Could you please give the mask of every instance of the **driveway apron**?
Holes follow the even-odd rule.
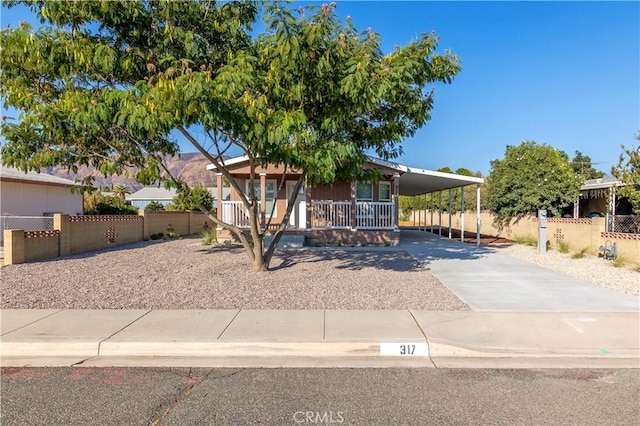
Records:
[[[412,230],[401,230],[400,247],[422,263],[443,283],[475,311],[507,311],[586,312],[640,312],[640,298],[611,290],[499,253],[489,246],[479,246],[445,238],[431,233]]]

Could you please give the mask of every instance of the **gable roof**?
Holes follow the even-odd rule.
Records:
[[[603,178],[586,180],[580,189],[581,191],[585,191],[595,189],[606,189],[617,186],[624,186],[626,185],[615,177],[605,177]]]
[[[127,194],[126,197],[127,200],[171,200],[175,197],[176,193],[176,189],[174,188],[167,189],[163,187],[146,186],[131,194]]]
[[[71,180],[52,175],[45,173],[40,173],[35,171],[25,172],[16,168],[11,167],[1,166],[0,169],[0,180],[5,181],[20,182],[24,183],[39,184],[62,186],[70,187],[81,186],[81,185]]]

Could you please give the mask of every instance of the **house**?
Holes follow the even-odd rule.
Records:
[[[293,210],[287,224],[287,233],[304,235],[308,242],[355,244],[396,244],[399,238],[399,195],[415,196],[470,185],[480,185],[485,181],[481,178],[465,176],[413,168],[397,163],[371,158],[366,166],[380,171],[381,179],[376,182],[351,182],[339,181],[330,186],[319,185],[311,187],[305,184],[295,196]],[[260,220],[263,228],[280,225],[300,173],[288,171],[284,176],[284,166],[269,166],[256,169],[255,190],[259,198]],[[238,194],[232,188],[230,199],[223,201],[217,212],[218,219],[242,228],[249,228],[249,215]],[[247,194],[250,190],[250,171],[248,157],[243,156],[225,160],[225,164],[240,187]],[[217,185],[218,191],[222,188],[223,178],[221,173],[217,173]],[[206,169],[216,173],[216,167],[210,163]],[[220,230],[223,238],[225,231]]]
[[[64,213],[72,215],[83,214],[83,197],[81,193],[72,191],[78,184],[73,181],[44,173],[38,173],[34,171],[26,173],[16,168],[1,166],[0,171],[0,213],[4,216],[50,216],[54,213]]]
[[[579,199],[572,205],[573,215],[574,218],[593,216],[604,216],[608,213],[612,215],[632,215],[632,207],[627,197],[621,197],[616,194],[615,188],[625,185],[620,181],[613,177],[605,177],[603,178],[586,180],[580,190]],[[565,215],[571,217],[570,209]]]
[[[130,202],[132,206],[143,209],[150,203],[154,201],[161,203],[165,207],[172,202],[173,199],[176,195],[176,189],[174,188],[167,189],[162,187],[146,186],[134,193],[126,195],[126,200]],[[217,205],[217,191],[215,187],[206,188],[212,193],[214,200],[213,205],[214,209]],[[222,196],[224,200],[230,198],[230,188],[223,188],[223,192]]]

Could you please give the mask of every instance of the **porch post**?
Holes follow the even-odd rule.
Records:
[[[433,191],[430,195],[431,206],[430,209],[430,232],[433,233],[434,231],[434,198]],[[425,209],[426,207],[426,193],[425,195]],[[426,232],[426,228],[425,226],[425,230]]]
[[[266,223],[266,213],[265,215],[266,209],[266,173],[260,173],[260,210],[261,226],[264,227]]]
[[[465,220],[464,222],[465,216],[465,208],[464,191],[464,187],[461,187],[461,237],[461,241],[464,242],[465,226]]]
[[[439,226],[439,236],[442,236],[442,191],[439,191],[439,198],[438,196],[439,202]]]
[[[217,184],[216,193],[217,199],[216,218],[222,221],[222,216],[223,186],[223,177],[222,173],[217,173],[216,176],[216,186]]]
[[[424,203],[425,221],[425,228],[424,230],[426,233],[427,229],[427,203],[426,192],[424,195]]]
[[[400,175],[396,173],[393,176],[393,198],[394,203],[393,208],[394,219],[393,217],[394,226],[394,230],[399,230],[399,181]]]
[[[479,246],[480,244],[480,231],[481,227],[480,210],[480,184],[477,184],[476,193],[477,198],[476,209],[476,215],[477,237],[477,241],[476,245]]]
[[[611,187],[610,189],[609,187],[609,199],[610,197],[609,203],[610,201],[609,212],[610,210],[612,216],[616,216],[615,205],[616,205],[615,200],[616,196],[615,191],[615,187]]]
[[[577,219],[578,217],[579,219],[579,205],[580,197],[579,195],[574,204],[574,206],[573,217]]]
[[[449,188],[449,205],[448,209],[449,219],[449,234],[448,236],[450,240],[452,237],[452,188]]]
[[[413,221],[413,227],[415,227],[415,221],[416,203],[416,199],[414,195],[413,200],[413,207],[412,211]]]
[[[356,182],[352,182],[350,183],[351,195],[351,227],[352,231],[356,231]]]
[[[312,229],[312,205],[311,188],[307,180],[305,187],[306,214],[305,216],[306,224],[306,230],[309,231]]]

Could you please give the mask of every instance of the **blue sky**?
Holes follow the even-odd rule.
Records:
[[[337,1],[337,12],[343,17],[350,16],[360,30],[370,27],[382,36],[384,52],[410,41],[421,33],[433,30],[440,36],[440,49],[450,49],[462,59],[463,69],[451,85],[436,85],[435,105],[431,120],[414,137],[403,141],[404,155],[398,160],[411,166],[430,169],[448,166],[454,169],[463,167],[488,174],[491,159],[503,158],[506,145],[516,145],[525,140],[534,140],[565,151],[571,156],[578,150],[591,157],[597,169],[609,172],[622,152],[620,145],[638,145],[634,137],[640,128],[640,2],[465,2]],[[1,27],[14,26],[21,20],[34,21],[16,9],[7,10],[2,8]],[[185,143],[185,151],[193,151]]]

